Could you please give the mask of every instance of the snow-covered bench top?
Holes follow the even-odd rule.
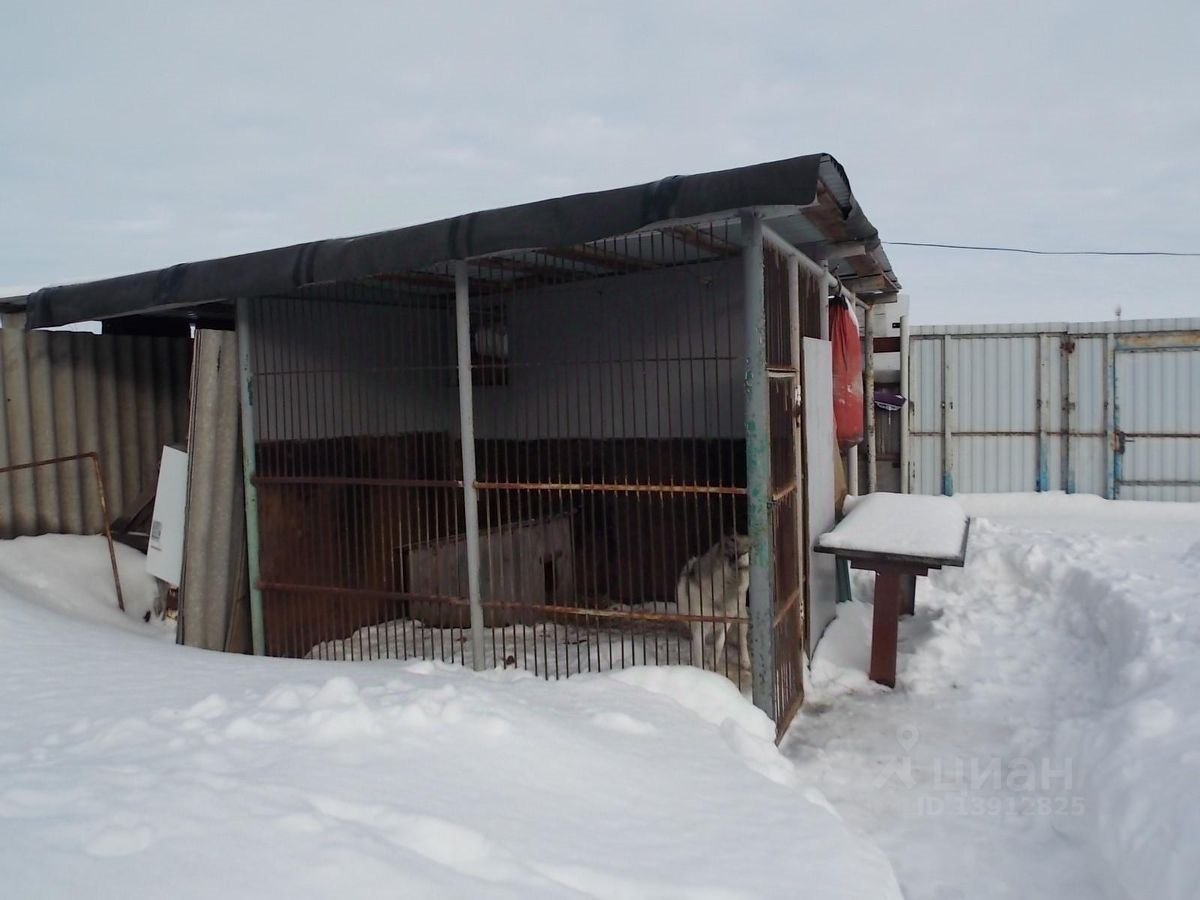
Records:
[[[931,566],[962,566],[964,561],[969,521],[961,506],[951,498],[877,492],[858,498],[847,498],[849,512],[836,527],[818,538],[816,550],[864,560],[893,560],[927,564]]]

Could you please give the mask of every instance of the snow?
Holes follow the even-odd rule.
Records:
[[[900,896],[890,865],[878,849],[850,829],[773,745],[774,726],[727,679],[689,667],[644,668],[554,682],[509,669],[480,673],[432,662],[341,662],[259,659],[192,650],[166,642],[162,623],[140,619],[154,591],[137,554],[122,552],[122,578],[131,614],[117,613],[102,539],[44,537],[0,543],[0,837],[5,897],[505,897],[738,898],[794,896],[798,884],[816,897],[893,899]]]
[[[821,642],[814,660],[808,704],[783,745],[803,781],[816,783],[846,820],[871,835],[892,859],[907,898],[1196,898],[1200,857],[1189,849],[1200,826],[1200,703],[1195,677],[1200,659],[1196,545],[1200,530],[1200,505],[1120,502],[1053,494],[956,497],[974,524],[965,569],[944,569],[918,581],[917,615],[902,621],[897,690],[882,689],[865,678],[871,609],[864,601],[846,605]],[[855,596],[869,599],[870,573],[855,573]]]
[[[951,498],[878,492],[857,498],[847,498],[845,518],[831,531],[819,537],[819,545],[825,548],[878,553],[892,553],[924,558],[957,559],[961,552],[966,517],[962,507]]]
[[[406,896],[421,897],[819,897],[996,898],[1196,898],[1200,859],[1190,848],[1200,827],[1200,596],[1200,504],[1119,503],[1064,495],[999,495],[948,499],[974,521],[966,565],[918,580],[917,615],[902,621],[897,689],[889,690],[867,680],[871,573],[854,572],[855,602],[843,605],[814,657],[807,704],[777,751],[771,723],[726,679],[688,666],[641,667],[555,682],[503,667],[482,673],[436,663],[264,660],[178,648],[162,623],[140,619],[154,597],[137,553],[121,552],[128,616],[115,611],[104,543],[98,539],[47,537],[0,543],[0,792],[0,864],[6,897]]]
[[[691,665],[691,633],[683,626],[667,631],[658,623],[585,627],[553,622],[530,625],[508,624],[483,629],[484,668],[513,667],[556,678],[583,673],[605,672],[633,666],[666,666]],[[473,668],[474,658],[469,629],[458,627],[440,628],[410,619],[398,619],[361,627],[347,637],[319,643],[307,655],[312,659],[327,660],[438,658]],[[736,628],[726,646],[720,674],[738,680],[746,698],[751,695],[751,673],[739,667]],[[679,611],[674,602],[657,602],[636,605],[614,604],[607,609],[674,615]]]

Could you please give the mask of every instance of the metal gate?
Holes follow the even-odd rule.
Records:
[[[918,493],[958,493],[1056,490],[1091,493],[1114,499],[1200,501],[1200,367],[1200,320],[1154,320],[1128,322],[933,327],[913,329],[909,353],[911,398],[901,421],[909,429],[911,453],[902,472],[909,490]]]
[[[769,431],[771,447],[771,535],[774,560],[772,637],[776,722],[781,736],[803,701],[803,600],[801,570],[802,509],[800,504],[799,474],[802,470],[800,430],[800,273],[796,259],[768,242],[764,247],[764,286],[769,394]],[[814,277],[803,272],[806,298],[817,300],[821,293]]]
[[[1112,342],[1113,416],[1112,475],[1114,499],[1158,499],[1164,497],[1200,501],[1200,333],[1170,332],[1155,334],[1116,335]]]

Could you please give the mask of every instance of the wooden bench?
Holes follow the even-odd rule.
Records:
[[[971,521],[951,498],[881,493],[856,498],[851,510],[834,529],[821,535],[814,549],[847,560],[854,568],[876,572],[869,676],[874,682],[895,687],[899,615],[915,613],[915,577],[927,575],[930,569],[964,566]]]

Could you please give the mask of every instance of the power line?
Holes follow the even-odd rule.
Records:
[[[882,241],[885,245],[980,251],[1017,253],[1046,256],[1096,256],[1119,257],[1200,257],[1200,251],[1114,251],[1084,250],[1076,251],[1042,250],[1025,248],[937,243],[892,241]]]

